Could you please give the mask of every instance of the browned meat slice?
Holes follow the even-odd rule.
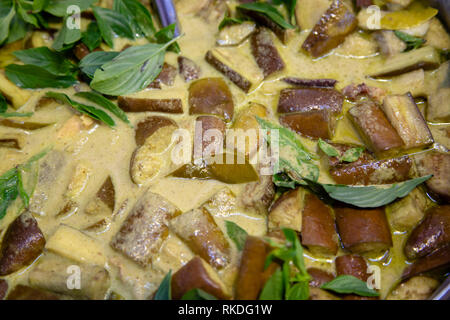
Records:
[[[302,220],[301,243],[314,253],[328,255],[336,255],[338,248],[338,238],[336,233],[334,220],[331,213],[331,209],[322,202],[318,197],[313,194],[307,194],[305,200],[305,206],[302,213]]]
[[[355,277],[363,281],[367,281],[369,277],[369,273],[367,271],[367,264],[364,258],[358,255],[348,255],[340,256],[335,259],[335,263],[337,275],[350,275]]]
[[[111,246],[115,249],[121,252],[126,256],[142,266],[147,266],[151,261],[152,255],[158,252],[162,244],[167,237],[169,232],[168,225],[170,220],[180,213],[177,207],[176,207],[161,196],[157,194],[147,191],[139,200],[123,223],[120,229],[111,242]]]
[[[215,268],[221,269],[228,265],[230,261],[230,248],[229,244],[220,228],[217,225],[214,219],[205,207],[186,212],[172,220],[170,225],[172,230],[182,239],[183,239],[195,254],[197,254],[204,259]]]
[[[432,174],[432,178],[426,181],[426,185],[433,195],[445,201],[450,202],[450,154],[433,151],[415,155],[415,163],[420,176]]]
[[[161,99],[139,98],[134,98],[122,96],[118,96],[118,104],[120,108],[126,112],[160,112],[165,113],[178,114],[183,113],[183,108],[181,99]]]
[[[364,101],[349,110],[350,117],[364,141],[370,150],[380,156],[387,154],[402,147],[403,147],[403,141],[389,122],[382,110],[373,101]]]
[[[271,37],[271,33],[265,28],[258,28],[256,32],[252,34],[251,39],[251,45],[252,53],[258,65],[263,72],[265,78],[272,74],[282,70],[286,67],[276,47],[275,46]]]
[[[248,210],[253,211],[260,214],[266,215],[269,207],[275,195],[275,187],[272,180],[272,176],[266,175],[260,175],[259,181],[251,182],[246,185],[244,190],[242,194],[238,197],[238,203],[244,208]]]
[[[190,107],[189,114],[209,114],[218,116],[224,118],[226,122],[232,120],[234,112],[234,104],[232,95],[225,81],[221,78],[206,78],[195,81],[189,86],[189,105]]]
[[[303,49],[308,52],[314,57],[320,57],[339,45],[345,40],[345,37],[355,29],[357,25],[357,20],[351,9],[341,0],[334,0],[332,4],[320,19],[318,23],[314,27],[302,46]]]
[[[347,86],[341,91],[348,99],[352,101],[356,101],[360,98],[364,97],[368,97],[373,100],[379,102],[377,103],[382,103],[384,98],[386,94],[385,90],[377,87],[369,86],[363,83],[357,85],[353,84]]]
[[[334,136],[335,122],[335,118],[328,111],[324,110],[314,110],[311,111],[287,114],[284,114],[280,116],[279,120],[282,125],[301,135],[311,138],[316,139],[320,138],[323,139],[330,139]]]
[[[408,259],[416,259],[427,255],[438,248],[450,245],[450,205],[439,206],[431,208],[426,214],[425,218],[411,233],[406,243],[404,250],[405,254]]]
[[[277,112],[282,113],[307,112],[311,111],[324,110],[331,112],[333,114],[337,114],[341,113],[344,99],[343,95],[334,89],[332,88],[290,88],[286,89],[283,89],[280,93]]]
[[[412,177],[412,160],[407,156],[403,156],[403,157],[391,159],[375,161],[359,161],[355,163],[345,164],[338,164],[330,168],[330,174],[336,183],[350,185],[363,185],[386,184],[405,181]]]
[[[46,241],[34,217],[28,212],[24,212],[11,223],[6,232],[3,238],[1,246],[0,269],[0,275],[3,276],[13,273],[30,264],[42,253]]]
[[[46,291],[22,285],[19,284],[10,291],[6,299],[7,300],[60,300],[59,296],[53,293]]]
[[[196,64],[191,59],[181,56],[179,56],[177,62],[178,60],[178,66],[180,75],[182,76],[185,81],[186,82],[187,82],[198,79],[200,75],[201,71],[200,67]]]
[[[266,258],[267,244],[261,239],[257,237],[248,236],[242,253],[238,275],[235,286],[235,300],[257,300],[260,292],[263,286],[263,278],[264,266]]]
[[[435,251],[428,255],[418,259],[411,265],[406,268],[402,274],[402,278],[404,279],[421,274],[432,271],[440,271],[442,270],[444,274],[449,271],[450,267],[450,246],[446,246],[439,249]]]
[[[218,71],[224,75],[232,82],[238,87],[247,93],[251,89],[252,85],[251,81],[247,79],[244,75],[242,75],[227,64],[223,58],[219,57],[217,51],[209,50],[205,56],[205,60]]]
[[[310,280],[309,285],[312,287],[319,287],[328,282],[334,279],[334,275],[331,274],[321,269],[315,268],[308,268],[307,270],[308,274],[312,277],[312,280]]]
[[[175,300],[179,300],[188,292],[193,289],[200,289],[222,300],[226,300],[231,298],[216,272],[204,261],[199,257],[195,257],[175,273],[172,277],[171,287],[172,291],[172,298]]]
[[[335,210],[336,221],[338,229],[344,248],[354,253],[379,252],[383,251],[392,246],[392,239],[384,208],[366,209],[343,207],[337,207]]]
[[[153,82],[149,84],[148,88],[152,88],[161,89],[161,84],[163,84],[169,86],[173,86],[177,72],[177,68],[169,64],[165,63],[164,62],[161,72]]]

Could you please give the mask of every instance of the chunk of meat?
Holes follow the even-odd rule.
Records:
[[[133,98],[129,97],[119,96],[118,99],[118,106],[126,112],[158,112],[174,114],[178,114],[183,113],[183,108],[181,99],[161,99],[139,98]]]
[[[368,97],[373,100],[379,102],[377,103],[382,103],[384,98],[386,95],[386,91],[383,89],[377,87],[369,86],[363,83],[356,85],[357,84],[352,84],[345,87],[342,92],[348,99],[352,101],[356,101],[361,98]]]
[[[277,110],[278,113],[286,113],[305,112],[322,110],[326,110],[333,114],[337,114],[341,113],[344,99],[343,95],[334,89],[332,88],[290,88],[281,90]]]
[[[335,210],[336,221],[338,229],[344,248],[353,253],[381,252],[392,246],[392,241],[391,234],[386,217],[384,208],[366,209],[343,207],[337,207]]]
[[[157,194],[147,191],[139,200],[133,208],[118,232],[114,237],[111,242],[112,247],[140,265],[145,266],[149,265],[154,254],[158,252],[162,244],[167,237],[169,232],[168,225],[170,220],[177,216],[180,213],[178,208],[161,196]]]
[[[302,239],[301,243],[314,253],[324,255],[336,255],[338,248],[338,239],[335,228],[335,223],[330,208],[323,203],[318,197],[310,193],[306,195],[304,208],[302,214],[302,232],[301,230]]]
[[[231,299],[224,285],[216,273],[204,260],[197,256],[192,259],[172,276],[171,288],[172,290],[172,298],[175,300],[179,300],[188,292],[193,289],[200,289],[214,296],[219,299],[224,300]]]
[[[251,182],[246,185],[244,190],[242,194],[238,197],[238,202],[240,206],[248,210],[253,211],[259,214],[265,215],[268,213],[268,209],[275,195],[275,187],[272,180],[272,176],[266,175],[262,175],[259,177],[259,181]]]
[[[259,28],[251,35],[251,47],[252,53],[258,65],[263,72],[265,78],[271,75],[284,69],[285,65],[277,49],[272,40],[270,31],[264,28]]]
[[[42,252],[46,242],[43,234],[39,227],[37,222],[30,212],[27,211],[23,213],[12,222],[6,231],[1,244],[0,271],[0,275],[3,276],[8,275],[17,271],[26,266],[30,265]]]
[[[365,101],[358,104],[349,110],[349,114],[351,119],[362,138],[370,150],[379,156],[387,155],[400,148],[404,145],[402,140],[390,123],[383,112],[380,107],[373,102],[369,101]]]
[[[221,78],[206,78],[195,81],[189,86],[189,105],[190,107],[189,114],[209,114],[218,116],[224,118],[226,122],[232,120],[234,112],[234,104],[232,95],[225,81]]]
[[[330,168],[330,174],[335,182],[339,184],[356,185],[391,184],[389,183],[401,182],[410,179],[412,176],[412,160],[407,156],[402,156],[404,157],[375,161],[360,161],[359,163],[341,164],[336,165]]]
[[[373,37],[377,42],[381,52],[384,56],[388,57],[393,56],[403,51],[407,48],[406,43],[398,38],[393,31],[389,30],[381,30],[373,33]]]
[[[411,233],[404,247],[404,253],[408,259],[414,259],[426,256],[433,251],[442,247],[450,245],[450,205],[444,205],[431,208],[426,214],[425,218]]]
[[[445,201],[450,202],[450,154],[434,151],[424,153],[415,155],[415,163],[420,176],[432,174],[432,178],[426,181],[426,185],[433,195]]]
[[[170,224],[171,229],[190,247],[192,251],[204,259],[210,264],[217,269],[221,269],[228,265],[230,261],[230,248],[229,244],[220,228],[217,225],[214,219],[205,207],[189,211],[173,219]]]
[[[333,2],[314,27],[309,35],[303,43],[302,48],[316,58],[322,56],[342,43],[345,39],[345,37],[355,29],[357,25],[357,20],[351,9],[341,0],[334,0]]]
[[[190,82],[190,81],[198,79],[200,75],[201,71],[200,67],[194,62],[190,59],[183,56],[179,56],[177,60],[178,62],[178,66],[180,75],[182,76],[185,82]]]

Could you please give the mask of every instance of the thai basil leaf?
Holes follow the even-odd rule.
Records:
[[[15,10],[13,5],[13,1],[7,0],[1,0],[0,3],[0,44],[4,43],[8,37],[8,36],[10,32],[10,26],[13,19],[15,15]]]
[[[226,26],[234,24],[241,24],[245,21],[242,19],[231,17],[225,16],[221,22],[220,23],[218,27],[219,30],[223,29]]]
[[[322,285],[321,288],[343,294],[356,294],[362,296],[371,297],[375,297],[380,296],[378,292],[368,287],[367,283],[353,276],[349,275],[340,275],[334,279]]]
[[[308,181],[308,183],[316,192],[320,192],[321,188],[332,198],[339,201],[359,207],[366,208],[373,208],[386,205],[392,202],[398,198],[402,198],[409,194],[414,188],[431,178],[433,175],[428,175],[423,177],[412,179],[404,182],[383,186],[353,186],[343,185],[321,184],[316,182]]]
[[[120,52],[108,51],[97,51],[89,54],[80,61],[79,66],[83,73],[84,73],[91,78],[93,78],[96,71],[98,69],[103,65],[112,60],[120,54]]]
[[[356,148],[352,148],[346,151],[340,159],[340,161],[349,162],[353,162],[359,159],[365,148],[359,147]]]
[[[68,23],[68,19],[74,19],[74,16],[69,16],[64,18],[63,25],[61,29],[58,33],[52,45],[52,48],[58,51],[65,50],[72,47],[77,41],[81,39],[81,30],[77,28],[69,28]]]
[[[174,38],[175,28],[176,28],[176,24],[172,24],[170,25],[165,27],[160,30],[156,33],[154,34],[155,40],[156,38],[157,43],[162,44],[166,43],[170,41]],[[176,42],[169,46],[167,50],[172,51],[176,53],[180,53],[181,51],[179,46]]]
[[[290,21],[291,22],[294,20],[295,16],[295,10],[297,2],[297,0],[273,0],[272,2],[277,5],[284,4],[288,13]]]
[[[32,26],[28,24],[24,21],[17,15],[15,15],[12,20],[9,32],[9,35],[7,40],[6,43],[11,43],[21,39],[24,38]]]
[[[425,42],[425,40],[417,37],[412,36],[406,33],[396,30],[395,29],[394,33],[399,39],[406,43],[407,47],[405,51],[413,50],[418,48],[424,44]]]
[[[134,35],[133,31],[130,26],[127,18],[118,12],[113,10],[99,7],[93,7],[93,12],[98,24],[99,29],[103,39],[108,46],[112,48],[114,47],[113,39],[116,35],[120,37],[126,37],[124,38],[134,39]]]
[[[230,221],[225,221],[227,232],[227,233],[230,238],[236,245],[239,251],[242,251],[245,245],[245,244],[248,234],[245,230],[235,223]]]
[[[284,293],[284,289],[283,274],[281,269],[277,269],[265,284],[263,288],[259,297],[259,300],[283,300]]]
[[[80,9],[80,11],[84,11],[88,9],[96,0],[49,0],[47,5],[44,10],[49,13],[55,16],[62,17],[66,16],[68,14],[67,9],[69,6],[74,5],[78,6]]]
[[[217,300],[217,298],[210,294],[206,292],[201,289],[196,289],[193,289],[184,294],[181,300]]]
[[[86,31],[82,33],[82,42],[87,46],[90,51],[92,51],[98,47],[100,46],[102,39],[100,31],[96,22],[91,22],[88,26]]]
[[[326,142],[320,138],[319,137],[318,144],[319,147],[327,156],[332,157],[338,157],[340,156],[340,152],[334,147]]]
[[[19,193],[18,190],[18,186],[19,180],[18,182],[17,168],[13,168],[5,173],[0,177],[0,219],[2,219],[6,214],[7,209],[11,203],[17,199]]]
[[[17,10],[16,8],[17,13],[22,19],[24,21],[27,23],[31,24],[37,28],[39,27],[38,21],[36,17],[32,14],[28,12],[31,12],[33,8],[32,4],[26,2],[22,0],[18,0],[19,1],[16,1]]]
[[[261,13],[265,15],[281,27],[285,29],[291,29],[296,28],[285,20],[282,14],[274,7],[268,3],[264,2],[252,2],[250,3],[245,3],[238,6],[237,5],[237,9],[242,9],[250,11],[253,11]]]
[[[75,95],[86,99],[90,101],[99,105],[108,110],[115,115],[124,122],[130,125],[130,122],[125,112],[117,106],[112,102],[100,94],[99,94],[95,92],[80,92],[75,94]]]
[[[309,286],[307,281],[302,281],[304,282],[298,282],[288,289],[286,293],[286,300],[308,300],[309,296]]]
[[[67,59],[61,54],[57,52],[52,51],[47,47],[38,47],[24,50],[14,51],[13,54],[19,59],[23,62],[28,65],[32,65],[40,67],[55,75],[69,75],[76,70],[76,66]]]
[[[161,71],[165,55],[165,51],[176,39],[163,45],[151,43],[139,46],[133,46],[125,50],[112,60],[108,62],[95,72],[94,77],[90,85],[95,90],[101,93],[116,96],[122,95],[139,91],[145,88],[158,76]]]
[[[170,269],[169,271],[162,281],[154,297],[154,300],[171,300],[172,296],[171,291],[171,284],[172,272]]]
[[[65,94],[56,92],[50,92],[52,91],[46,93],[46,97],[48,97],[56,99],[71,106],[75,109],[81,113],[85,114],[96,120],[103,122],[109,126],[114,128],[115,124],[113,119],[106,113],[102,110],[95,107],[86,105],[73,100]]]
[[[296,185],[296,182],[288,177],[285,173],[276,173],[278,174],[274,174],[272,180],[275,185],[279,187],[283,187],[293,189],[295,189]]]
[[[28,88],[32,89],[43,88],[66,88],[71,86],[77,83],[77,79],[72,75],[67,75],[63,76],[55,75],[40,67],[31,65],[20,65],[13,64],[6,66],[5,71],[7,78],[18,86],[22,88]]]
[[[48,5],[49,1],[50,0],[34,0],[33,2],[33,6],[32,8],[34,13],[36,13],[42,11]]]
[[[150,13],[146,7],[140,2],[136,0],[114,0],[114,10],[120,13],[127,18],[129,24],[135,36],[141,36],[143,35],[150,38],[155,34],[156,30]]]

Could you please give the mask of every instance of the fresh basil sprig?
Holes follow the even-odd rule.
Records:
[[[372,289],[367,286],[367,283],[353,276],[349,275],[340,275],[334,279],[322,285],[320,288],[333,291],[337,293],[346,294],[356,294],[361,296],[370,297],[375,297],[379,296],[379,293],[373,289]]]
[[[131,39],[134,39],[135,35],[132,30],[128,20],[125,16],[118,12],[110,9],[93,6],[93,12],[95,17],[103,39],[108,46],[112,48],[114,47],[113,39],[115,35]]]
[[[78,68],[63,55],[61,53],[50,50],[48,47],[39,47],[23,50],[14,51],[13,55],[20,59],[23,63],[40,67],[55,75],[61,75],[59,76],[69,75],[73,74],[76,70]]]
[[[158,288],[154,297],[154,300],[171,300],[172,298],[171,286],[172,276],[172,270],[169,270],[169,271],[163,279]]]
[[[89,54],[82,59],[79,64],[79,67],[83,73],[85,73],[88,77],[93,78],[96,71],[98,69],[103,65],[112,60],[120,54],[120,52],[110,51],[96,51]]]
[[[81,12],[86,10],[97,0],[48,0],[46,5],[41,3],[41,5],[45,11],[55,16],[59,17],[63,17],[67,15],[67,8],[72,5],[75,5],[79,7]],[[43,3],[45,1],[39,0]],[[33,2],[37,2],[36,0]]]
[[[55,39],[51,47],[57,51],[61,51],[69,49],[73,47],[77,41],[81,40],[81,30],[77,28],[69,28],[68,23],[69,19],[75,19],[75,15],[71,15],[73,16],[68,16],[64,17],[62,27],[57,34]]]
[[[266,2],[252,2],[250,3],[245,3],[240,5],[235,8],[240,9],[245,12],[246,11],[253,11],[258,12],[263,14],[269,18],[281,27],[285,29],[292,29],[296,27],[286,21],[281,13],[273,6]]]
[[[176,26],[176,24],[171,24],[161,29],[153,35],[155,36],[156,42],[160,44],[164,44],[172,40],[174,37]],[[174,42],[173,44],[169,46],[167,50],[172,51],[176,53],[180,53],[182,51],[181,50],[177,42]]]
[[[395,29],[394,33],[399,39],[406,43],[407,47],[405,51],[408,51],[416,49],[422,46],[426,41],[423,39],[409,35],[409,34],[396,30]]]
[[[83,92],[79,92],[74,95],[78,96],[88,100],[98,105],[99,105],[108,110],[124,122],[131,126],[130,122],[125,112],[117,106],[112,102],[100,94],[90,91],[91,92],[87,91]]]
[[[245,230],[235,223],[230,221],[225,221],[225,222],[227,233],[230,238],[236,245],[239,251],[242,251],[244,247],[248,234]]]
[[[33,156],[25,163],[9,170],[7,172],[0,176],[0,219],[5,217],[7,209],[13,201],[20,197],[25,208],[29,207],[29,201],[33,194],[37,180],[37,168],[33,168],[33,164],[46,155],[49,150],[45,150]]]
[[[106,113],[102,110],[95,107],[83,104],[73,100],[70,97],[63,93],[49,91],[46,93],[46,97],[53,98],[69,105],[79,112],[85,114],[94,119],[102,122],[106,124],[111,127],[115,126],[114,120]]]
[[[297,0],[275,0],[271,1],[276,5],[279,5],[284,4],[288,13],[289,18],[291,23],[292,23],[295,17],[295,10],[297,2]]]
[[[269,266],[271,262],[277,259],[283,261],[282,268],[277,270],[266,283],[260,295],[260,300],[279,300],[283,299],[290,300],[306,300],[309,296],[309,282],[311,278],[307,272],[303,256],[303,249],[295,231],[287,228],[282,228],[286,241],[283,246],[269,239],[269,243],[276,248],[267,257],[265,263],[265,269]],[[295,273],[292,277],[291,265],[295,266]]]
[[[144,36],[150,39],[155,34],[156,30],[150,13],[146,7],[139,1],[135,0],[115,0],[113,5],[113,9],[121,14],[126,17],[131,28],[135,36]]]
[[[166,49],[175,42],[179,38],[176,38],[164,44],[160,44],[150,43],[145,45],[133,46],[123,51],[112,60],[104,64],[100,68],[96,70],[92,81],[90,85],[93,89],[101,93],[116,96],[137,92],[145,88],[158,76],[162,69]]]
[[[83,43],[87,46],[90,51],[92,51],[101,45],[102,38],[97,22],[93,21],[88,26],[85,32],[82,33],[82,37],[81,39]]]

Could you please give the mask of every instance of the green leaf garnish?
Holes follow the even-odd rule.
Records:
[[[13,54],[19,59],[26,64],[40,67],[53,74],[62,76],[66,75],[70,75],[76,70],[76,66],[67,59],[60,53],[51,50],[47,47],[38,47],[24,50],[14,51]]]
[[[87,29],[82,35],[82,42],[87,46],[90,51],[92,51],[98,47],[100,46],[102,39],[100,31],[97,23],[93,21],[88,25]]]
[[[144,36],[150,38],[155,34],[156,30],[150,13],[146,7],[139,1],[135,0],[115,0],[113,7],[114,10],[120,13],[127,18],[129,24],[133,32],[137,36]]]
[[[236,24],[241,24],[245,21],[242,19],[236,18],[227,16],[226,15],[220,23],[218,27],[219,30],[223,29],[226,26]]]
[[[338,157],[340,156],[340,152],[334,147],[326,142],[320,138],[319,137],[318,144],[319,147],[327,156],[332,157]]]
[[[57,51],[61,51],[66,50],[74,46],[77,41],[81,39],[81,30],[77,28],[69,28],[67,24],[68,19],[74,19],[73,16],[66,16],[63,20],[63,25],[57,34],[55,39],[51,47]]]
[[[86,99],[98,105],[99,105],[108,110],[124,122],[130,125],[130,122],[125,112],[117,106],[112,102],[100,94],[99,94],[95,92],[89,92],[85,91],[87,92],[80,92],[75,94],[75,96],[78,96]]]
[[[113,39],[115,35],[126,38],[133,39],[135,35],[129,24],[128,19],[120,13],[116,11],[109,9],[93,6],[93,12],[98,24],[99,29],[103,39],[108,46],[112,48],[114,47]]]
[[[184,294],[181,300],[217,300],[217,298],[201,289],[200,289],[194,288],[196,289],[193,289]]]
[[[282,300],[284,295],[284,288],[283,275],[281,269],[277,269],[273,274],[267,281],[264,286],[260,294],[259,299],[260,300]]]
[[[71,106],[79,112],[87,115],[96,120],[103,122],[109,126],[114,128],[115,124],[113,119],[106,113],[102,110],[95,107],[86,105],[73,100],[63,93],[48,91],[45,96],[56,99]]]
[[[170,300],[172,299],[171,286],[172,270],[169,270],[169,271],[162,281],[154,297],[154,300]]]
[[[355,147],[357,148],[352,148],[346,151],[345,151],[344,155],[340,158],[340,161],[349,162],[353,162],[359,159],[364,150],[364,148],[360,147]]]
[[[297,2],[297,0],[273,0],[272,2],[277,5],[284,4],[288,13],[288,14],[291,24],[295,17],[295,10]]]
[[[405,51],[413,50],[418,48],[422,46],[426,41],[423,39],[409,35],[409,34],[396,30],[394,30],[394,34],[401,40],[406,43],[407,47]]]
[[[281,27],[285,29],[291,29],[296,28],[285,20],[282,14],[273,6],[268,3],[264,2],[252,2],[250,3],[245,3],[238,6],[235,8],[245,10],[258,12],[265,15]]]
[[[103,65],[95,71],[94,77],[90,85],[95,90],[104,94],[117,96],[131,93],[139,91],[145,88],[158,76],[161,71],[164,60],[166,49],[177,40],[174,39],[164,44],[158,44],[150,43],[145,45],[133,46],[123,51],[116,57]]]
[[[77,79],[72,75],[66,75],[62,76],[58,75],[55,75],[40,67],[31,65],[23,65],[11,64],[5,67],[5,74],[9,80],[18,86],[22,88],[36,89],[41,88],[66,88],[71,86],[77,83]]]
[[[378,292],[368,287],[367,283],[353,276],[349,275],[340,275],[334,279],[322,285],[321,288],[343,294],[356,294],[362,296],[371,297],[375,297],[380,296]]]
[[[89,54],[82,59],[79,64],[81,71],[91,78],[93,78],[96,70],[100,68],[103,65],[112,60],[120,54],[120,52],[110,51],[97,51]]]
[[[225,221],[227,232],[227,233],[230,238],[236,245],[239,251],[242,251],[244,247],[248,235],[245,230],[235,223],[230,221]]]
[[[161,29],[156,33],[154,35],[155,38],[158,44],[164,44],[172,40],[174,37],[175,32],[176,24],[172,24],[170,25],[165,27]],[[176,42],[169,46],[167,50],[172,51],[176,53],[180,53],[181,51],[179,46]]]
[[[81,11],[84,11],[88,9],[96,0],[49,0],[47,5],[45,6],[44,10],[49,13],[55,16],[62,17],[66,16],[67,14],[67,8],[72,5],[75,5],[79,7]]]

